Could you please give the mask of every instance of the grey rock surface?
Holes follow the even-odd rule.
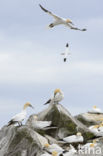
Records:
[[[103,119],[103,114],[99,114],[87,113],[82,113],[84,114],[80,114],[74,117],[85,125],[88,126],[89,126],[97,124],[101,122],[101,119]]]
[[[63,106],[59,104],[55,104],[53,105],[49,105],[49,107],[43,111],[37,114],[38,118],[38,120],[43,121],[52,121],[52,126],[57,127],[56,129],[47,130],[46,133],[51,136],[57,139],[61,139],[67,136],[72,135],[77,133],[77,131],[78,131],[82,132],[83,136],[84,136],[85,140],[93,138],[95,135],[89,131],[87,127],[71,115],[68,110],[63,107]],[[30,126],[34,122],[36,121],[33,121],[33,115],[31,115],[26,124]]]
[[[76,134],[78,130],[79,131],[82,132],[83,135],[85,139],[85,141],[84,143],[90,140],[91,139],[92,140],[96,136],[88,130],[88,128],[79,121],[69,113],[69,111],[65,109],[62,105],[58,104],[54,104],[56,105],[50,105],[48,108],[41,112],[37,114],[39,122],[40,121],[52,121],[52,125],[48,129],[44,130],[36,131],[32,126],[33,122],[35,122],[33,116],[35,115],[31,115],[24,126],[18,127],[20,126],[8,126],[10,127],[4,126],[0,131],[0,156],[40,156],[44,151],[44,145],[48,143],[53,144],[51,143],[56,143],[58,144],[65,149],[66,149],[69,147],[69,143],[67,146],[65,146],[61,143],[60,142],[62,138],[67,136],[69,135]],[[100,146],[102,149],[103,143],[103,139],[101,136],[100,141]]]

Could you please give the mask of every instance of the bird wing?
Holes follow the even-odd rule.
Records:
[[[16,121],[21,121],[25,118],[25,114],[21,112],[22,113],[19,113],[14,116],[13,116],[11,120]]]
[[[51,121],[37,121],[34,123],[34,127],[39,128],[37,129],[42,129],[51,125]]]
[[[48,10],[44,8],[41,4],[39,4],[40,8],[45,12],[47,13],[53,17],[57,20],[61,20],[62,18],[54,14]]]
[[[65,53],[61,53],[61,55],[65,55]]]
[[[75,27],[71,26],[70,24],[66,23],[65,26],[67,26],[71,29],[82,31],[86,31],[87,29],[84,28],[82,29]]]
[[[49,104],[51,101],[51,99],[50,99],[43,105]]]

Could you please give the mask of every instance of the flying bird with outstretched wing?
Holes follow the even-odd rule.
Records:
[[[72,21],[70,19],[66,19],[58,16],[54,14],[48,10],[44,8],[41,4],[39,4],[40,8],[45,12],[47,13],[54,18],[54,22],[50,24],[49,23],[49,28],[52,28],[58,25],[64,25],[70,28],[71,29],[83,31],[86,31],[85,27],[84,29],[80,29],[76,27],[72,26],[74,25]]]
[[[67,42],[65,52],[60,54],[64,56],[63,61],[66,62],[67,60],[68,55],[72,54],[69,52],[69,44]]]

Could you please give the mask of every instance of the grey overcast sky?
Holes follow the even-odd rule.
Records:
[[[16,113],[20,112],[23,106],[26,101],[30,101],[35,108],[34,110],[28,110],[29,115],[33,113],[37,113],[48,106],[43,106],[43,103],[52,95],[54,88],[60,88],[64,92],[65,98],[61,103],[74,115],[83,112],[85,112],[91,109],[93,105],[97,105],[99,107],[103,110],[103,0],[0,0],[0,127],[7,123],[10,119]],[[78,27],[83,28],[87,28],[87,32],[82,32],[71,30],[63,26],[58,26],[52,29],[47,29],[47,25],[52,22],[52,18],[41,10],[38,5],[40,3],[46,8],[60,16],[72,19],[73,23]],[[67,42],[70,44],[70,48],[71,56],[69,56],[68,61],[64,63],[60,54],[65,49],[65,45]]]

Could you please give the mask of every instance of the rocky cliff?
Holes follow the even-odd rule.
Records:
[[[52,121],[52,123],[49,127],[42,129],[35,129],[34,126],[35,121],[34,118],[34,114],[30,116],[25,125],[21,126],[8,126],[10,127],[4,126],[0,131],[0,156],[39,156],[43,153],[44,149],[44,144],[50,143],[59,143],[65,137],[71,135],[76,134],[78,131],[82,133],[84,137],[84,143],[88,142],[88,141],[93,139],[96,138],[95,134],[91,133],[86,125],[89,125],[82,122],[79,117],[74,117],[70,114],[68,110],[66,110],[63,106],[59,104],[54,104],[56,105],[50,105],[48,108],[41,112],[37,114],[36,114],[38,122],[39,121]],[[100,137],[102,143],[102,136],[101,138]],[[85,121],[87,122],[91,123],[89,121]]]

